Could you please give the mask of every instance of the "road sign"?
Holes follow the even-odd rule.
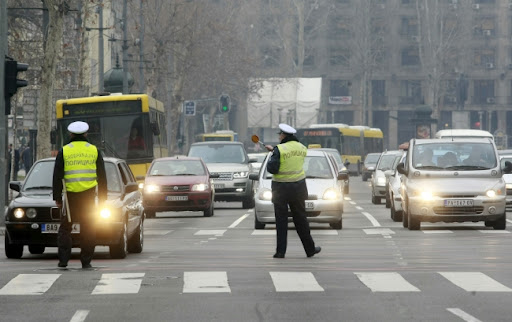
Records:
[[[184,104],[184,112],[185,116],[195,116],[196,114],[196,105],[195,101],[186,101],[182,104]]]

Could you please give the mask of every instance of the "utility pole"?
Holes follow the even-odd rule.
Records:
[[[128,92],[128,85],[127,72],[128,74],[127,65],[127,60],[128,62],[127,53],[128,46],[127,43],[127,0],[124,0],[123,7],[123,19],[122,17],[123,25],[123,43],[122,47],[123,61],[123,94],[127,94]]]
[[[139,61],[140,59],[139,66],[139,90],[140,94],[145,92],[144,70],[144,52],[143,48],[144,38],[144,26],[143,5],[143,0],[139,0],[140,6],[139,10],[140,18],[140,32],[139,53]]]
[[[102,0],[100,0],[98,4],[99,22],[99,28],[98,33],[99,35],[98,40],[99,38],[98,48],[99,52],[98,69],[98,92],[101,93],[104,91],[104,50],[103,27],[103,4]]]
[[[7,163],[12,160],[6,160],[7,140],[7,117],[4,112],[5,108],[5,92],[4,94],[5,86],[5,56],[7,52],[7,12],[6,1],[0,1],[0,95],[0,168],[3,171],[0,171],[0,210],[3,212],[5,208],[7,200],[7,187],[9,174],[7,174]],[[0,214],[0,226],[4,226],[4,216]]]

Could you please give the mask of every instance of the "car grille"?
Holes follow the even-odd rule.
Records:
[[[214,182],[219,181],[229,181],[233,180],[233,173],[229,172],[219,172],[219,178],[214,179]]]
[[[318,196],[316,195],[308,195],[307,199],[305,200],[318,200]]]
[[[191,190],[189,185],[170,185],[168,186],[162,186],[161,189],[162,192],[182,192]]]
[[[439,215],[458,215],[475,214],[479,214],[483,213],[484,207],[482,206],[476,206],[472,207],[434,207],[433,209],[434,213],[438,214]]]
[[[474,195],[438,195],[438,197],[443,198],[475,198],[478,196]]]

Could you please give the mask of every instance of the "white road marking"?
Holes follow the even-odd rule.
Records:
[[[510,232],[511,231],[501,230],[479,230],[479,232],[486,234],[509,234]]]
[[[95,288],[92,293],[93,295],[100,294],[135,294],[139,292],[142,281],[141,278],[145,276],[145,273],[111,273],[109,274],[103,274],[98,284]]]
[[[339,235],[338,231],[336,230],[311,230],[311,235]]]
[[[386,235],[394,234],[396,233],[392,230],[388,228],[378,228],[376,229],[363,229],[364,232],[369,235],[375,234],[379,234]]]
[[[362,212],[363,215],[371,222],[373,226],[378,227],[382,226],[380,224],[370,213],[366,212]]]
[[[232,228],[236,227],[239,223],[249,216],[251,214],[244,214],[244,215],[231,224],[228,228]]]
[[[174,230],[149,230],[145,229],[144,231],[144,235],[148,236],[149,235],[165,235],[172,232]]]
[[[19,274],[3,287],[0,291],[0,295],[41,295],[47,291],[51,286],[62,274]]]
[[[252,230],[254,231],[250,234],[253,235],[276,235],[276,231],[274,230]]]
[[[352,201],[349,201],[350,204],[355,205],[356,205],[356,202]]]
[[[457,286],[469,292],[512,292],[512,289],[509,288],[486,275],[480,272],[437,272],[441,275]]]
[[[347,196],[345,196],[344,199],[347,200],[351,200],[351,198]]]
[[[359,210],[363,210],[363,208],[359,206],[354,207]]]
[[[512,220],[510,219],[506,219],[506,221],[509,221],[507,222],[512,223]]]
[[[220,272],[206,271],[204,272],[184,272],[184,280],[183,293],[231,293],[226,272]]]
[[[458,308],[447,308],[447,312],[448,311],[459,317],[465,321],[470,322],[480,322],[482,321],[470,315],[462,310]]]
[[[277,293],[278,292],[323,292],[324,290],[318,283],[312,273],[308,272],[269,272],[273,281]]]
[[[420,290],[405,280],[399,273],[389,272],[380,272],[376,273],[355,273],[359,280],[369,288],[373,292],[420,292]]]
[[[339,235],[339,232],[336,230],[312,230],[310,231],[312,236],[329,235]],[[257,235],[264,236],[262,235],[269,236],[276,235],[276,230],[252,230],[254,231],[250,234],[253,235]]]
[[[70,322],[81,322],[85,321],[86,318],[90,311],[88,310],[77,310],[71,319]]]
[[[225,230],[199,230],[193,235],[210,235],[221,236],[227,231]]]
[[[254,212],[254,208],[250,209],[249,208],[248,212]]]
[[[423,230],[423,233],[428,234],[438,234],[453,233],[453,231],[449,230]]]

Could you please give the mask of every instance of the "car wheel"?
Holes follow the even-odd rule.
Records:
[[[365,181],[363,182],[367,181],[367,177],[363,174],[362,177],[362,181]]]
[[[502,215],[498,220],[494,221],[492,227],[496,230],[502,230],[506,229],[506,213]]]
[[[30,253],[33,254],[43,254],[45,250],[45,246],[39,245],[29,245],[28,248]]]
[[[421,225],[421,221],[419,218],[415,218],[415,217],[410,214],[412,213],[408,213],[408,229],[411,230],[419,230]]]
[[[205,217],[212,217],[214,214],[214,205],[213,198],[209,208],[203,211],[204,218]]]
[[[144,211],[146,215],[146,218],[155,218],[156,216],[156,212],[152,210],[145,209]]]
[[[408,213],[404,210],[402,213],[402,220],[403,228],[408,228]]]
[[[339,222],[331,223],[330,222],[330,227],[336,230],[341,230],[342,228],[342,221],[340,218]]]
[[[115,259],[122,259],[126,257],[127,253],[127,226],[125,222],[124,225],[121,236],[117,244],[111,245],[109,247],[110,256]]]
[[[487,227],[493,227],[493,223],[495,222],[491,221],[486,221],[484,223],[486,228]]]
[[[386,194],[385,200],[385,204],[386,208],[390,208],[391,206],[391,202],[389,194]]]
[[[263,229],[265,228],[265,224],[259,221],[255,212],[255,220],[254,225],[255,223],[255,229]]]
[[[9,243],[8,237],[9,236],[5,235],[5,245],[4,243],[5,249],[5,254],[7,258],[16,259],[18,259],[22,257],[23,253],[23,245],[14,245]]]
[[[242,204],[243,209],[249,209],[254,208],[255,204],[254,196],[250,198],[243,201],[243,206]]]
[[[381,198],[379,197],[375,197],[377,196],[372,195],[372,203],[375,204],[380,204],[381,202]]]
[[[141,253],[143,249],[144,237],[144,218],[141,218],[141,220],[138,226],[133,235],[128,241],[128,247],[127,245],[128,252],[133,253]]]

